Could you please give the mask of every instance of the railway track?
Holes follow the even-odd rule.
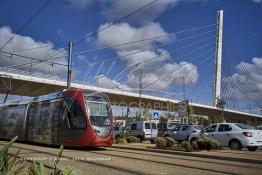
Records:
[[[230,166],[236,169],[240,167],[237,164],[233,165],[225,163],[211,162],[207,160],[193,160],[188,158],[171,157],[174,155],[159,155],[159,153],[153,154],[147,152],[122,149],[110,148],[105,149],[95,150],[70,150],[66,149],[62,158],[73,159],[73,153],[83,155],[86,153],[96,156],[100,155],[112,157],[114,159],[118,159],[122,161],[122,162],[127,161],[131,161],[139,162],[142,164],[152,164],[160,166],[182,168],[187,169],[192,172],[197,171],[204,172],[200,174],[224,174],[241,175],[246,173],[230,171],[226,171],[222,168],[221,170],[217,168],[213,168],[202,166],[191,165],[191,163],[196,163],[196,161],[203,164],[209,164],[213,166],[222,166],[220,167],[226,166]],[[130,174],[153,174],[148,172],[144,171],[137,170],[133,168],[122,167],[118,165],[111,165],[103,163],[96,162],[84,160],[75,160],[76,162],[93,165],[98,167],[105,168],[123,173]],[[18,148],[29,151],[33,152],[37,151],[40,154],[56,156],[56,153],[49,152],[45,151],[39,151],[35,149],[30,148],[26,148],[23,146],[19,146],[15,145],[14,148]],[[246,171],[251,171],[255,169],[261,171],[262,168],[249,166],[245,165]],[[183,164],[183,161],[187,161],[187,164]],[[165,160],[161,160],[163,157]],[[48,147],[44,147],[45,149]],[[181,161],[182,163],[178,162]],[[32,145],[29,146],[32,147]],[[71,153],[71,155],[68,154]]]
[[[101,167],[103,167],[115,170],[126,173],[134,174],[139,175],[151,175],[143,172],[142,172],[126,168],[123,168],[115,166],[107,165],[100,163],[90,161],[82,160],[75,160],[74,157],[70,156],[61,155],[63,156],[61,158],[73,159],[78,162],[90,164]],[[41,154],[53,156],[57,156],[57,154],[56,153],[52,153],[44,151],[37,150],[28,148],[26,148],[19,146],[12,146],[12,148],[15,148],[23,150],[32,151],[36,151]],[[20,156],[17,158],[24,159],[24,157]],[[47,168],[53,168],[50,166],[46,165]],[[5,145],[1,143],[0,143],[0,145]],[[29,161],[31,162],[33,161],[27,160],[25,161]]]

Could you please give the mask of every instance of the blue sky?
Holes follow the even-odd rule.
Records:
[[[135,52],[142,51],[137,54],[94,66],[90,69],[81,69],[74,72],[74,79],[91,83],[95,83],[97,74],[102,74],[98,81],[98,85],[110,88],[137,89],[140,72],[140,66],[131,66],[144,60],[158,56],[155,60],[145,63],[142,68],[143,72],[143,87],[156,91],[146,91],[152,95],[159,95],[178,99],[182,99],[182,77],[184,77],[186,85],[186,97],[196,102],[207,104],[211,103],[211,96],[213,80],[215,33],[216,14],[218,10],[224,10],[224,36],[228,47],[235,52],[246,65],[257,83],[258,88],[262,91],[262,2],[258,0],[160,0],[138,13],[114,25],[95,36],[76,45],[73,49],[74,53],[136,40],[169,34],[199,27],[203,28],[184,33],[180,33],[142,43],[135,44],[124,47],[108,49],[97,52],[92,52],[88,54],[74,55],[73,60],[74,68],[99,61],[121,56]],[[56,46],[57,43],[72,41],[76,42],[110,24],[115,20],[150,2],[150,0],[81,0],[77,1],[69,0],[52,0],[20,33],[16,33],[29,17],[46,1],[42,0],[37,1],[31,0],[24,1],[18,0],[0,0],[0,43],[2,43],[12,34],[16,35],[15,39],[2,50],[11,51],[35,47],[44,46],[48,43],[52,45],[44,49],[38,49],[19,52],[19,54],[41,58],[64,47],[59,56],[67,55],[65,43]],[[46,73],[63,72],[65,68],[60,66],[51,68],[51,66],[36,65],[32,70]],[[1,57],[0,67],[4,67],[22,63],[26,61],[21,58],[11,60]],[[60,58],[57,62],[66,63],[66,58]],[[174,92],[173,96],[159,91]],[[29,71],[24,66],[15,68]],[[160,46],[169,42],[174,42],[174,44]],[[241,60],[233,60],[236,66]],[[149,48],[152,50],[143,51]],[[185,49],[180,49],[187,46]]]

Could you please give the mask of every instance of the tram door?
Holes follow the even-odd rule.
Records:
[[[61,124],[61,130],[64,131],[60,133],[60,138],[62,142],[62,143],[67,144],[73,143],[77,140],[78,140],[85,134],[86,130],[86,118],[84,112],[79,103],[75,100],[71,98],[66,98],[63,103],[63,110]]]
[[[31,103],[28,113],[27,129],[26,136],[28,141],[31,141],[39,143],[50,144],[58,144],[59,142],[59,121],[60,113],[62,102],[60,99],[54,99],[56,100],[51,100],[36,102]]]

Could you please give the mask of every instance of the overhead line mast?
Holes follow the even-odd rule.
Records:
[[[219,10],[217,14],[217,27],[216,44],[216,50],[215,67],[215,76],[213,89],[213,106],[216,106],[217,102],[217,98],[221,98],[221,81],[222,57],[222,49],[223,31],[223,10]]]

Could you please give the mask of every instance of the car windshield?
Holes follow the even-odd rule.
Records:
[[[199,125],[195,125],[194,128],[198,130],[203,130],[205,128],[203,126]]]
[[[152,123],[152,129],[157,129],[157,127],[156,123]]]
[[[243,129],[254,129],[252,127],[244,124],[238,123],[235,124],[235,125],[240,128]]]
[[[109,103],[106,101],[92,101],[91,102],[90,97],[85,97],[85,100],[89,115],[90,120],[92,125],[102,127],[109,127],[111,126],[109,114]]]
[[[145,129],[151,129],[150,124],[151,123],[145,123]]]

